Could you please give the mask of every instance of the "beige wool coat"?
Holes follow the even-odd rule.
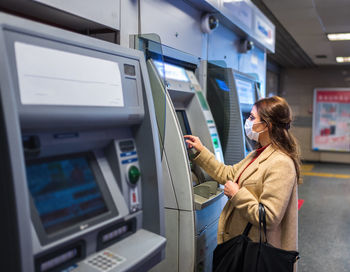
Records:
[[[242,233],[248,222],[253,223],[249,236],[254,241],[259,241],[258,216],[259,215],[258,208],[260,202],[265,205],[267,228],[267,238],[269,243],[276,247],[288,250],[298,250],[298,228],[297,187],[296,172],[294,164],[291,158],[280,151],[269,145],[259,156],[243,173],[239,181],[239,190],[235,196],[228,200],[220,216],[218,228],[218,244],[222,243]],[[256,151],[251,152],[247,157],[240,162],[232,166],[228,166],[216,160],[215,156],[207,149],[205,148],[192,160],[203,168],[210,176],[223,185],[228,180],[236,181],[241,173],[253,158]]]

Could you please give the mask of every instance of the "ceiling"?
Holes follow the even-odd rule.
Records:
[[[350,0],[257,0],[252,0],[258,7],[265,6],[265,14],[267,9],[272,13],[269,17],[274,16],[281,25],[280,30],[284,28],[293,38],[297,45],[289,44],[292,51],[294,46],[300,46],[315,65],[345,65],[336,63],[336,56],[350,56],[350,41],[342,41],[330,42],[327,38],[326,33],[335,33],[350,32]],[[276,47],[280,42],[277,33],[276,38]],[[327,56],[323,58],[317,58],[318,55]],[[275,54],[281,54],[277,49]],[[294,66],[299,68],[301,64]],[[305,67],[312,65],[308,63]],[[279,28],[276,24],[277,32]],[[284,54],[288,54],[286,51]]]

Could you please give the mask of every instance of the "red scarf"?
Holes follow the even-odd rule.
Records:
[[[238,185],[240,178],[243,173],[248,167],[250,165],[257,159],[255,158],[259,158],[257,157],[271,144],[269,144],[265,146],[257,149],[256,152],[255,156],[253,158],[250,162],[241,173],[236,182],[237,182]]]

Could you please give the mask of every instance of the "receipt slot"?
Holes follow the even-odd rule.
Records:
[[[147,63],[151,86],[156,109],[160,109],[157,113],[158,120],[165,116],[165,132],[159,129],[159,133],[163,133],[164,154],[162,158],[164,189],[167,246],[166,251],[166,259],[151,271],[211,271],[212,255],[217,243],[217,224],[222,209],[227,199],[224,196],[222,187],[195,164],[191,162],[189,157],[193,155],[188,149],[183,136],[187,134],[193,134],[199,136],[206,147],[215,154],[218,160],[223,161],[221,146],[215,123],[206,100],[194,73],[196,63],[182,60],[184,53],[151,40],[137,37],[135,41],[135,48],[146,49]],[[167,105],[161,104],[157,107],[156,100]],[[163,115],[162,109],[166,109]],[[160,97],[164,99],[156,99]]]
[[[161,182],[161,161],[154,109],[145,60],[142,53],[73,33],[4,14],[0,14],[1,90],[0,94],[3,141],[1,147],[8,146],[2,157],[9,166],[5,186],[11,188],[8,206],[12,217],[17,218],[17,225],[7,235],[13,237],[14,246],[9,249],[18,254],[17,264],[13,264],[7,271],[35,271],[39,272],[66,271],[94,272],[101,271],[147,271],[163,259],[166,241],[164,231],[163,190]]]

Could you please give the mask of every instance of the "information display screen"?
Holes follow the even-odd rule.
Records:
[[[30,44],[20,42],[16,41],[14,45],[21,104],[26,105],[47,105],[70,106],[117,107],[124,107],[124,97],[122,85],[122,79],[119,64],[113,61],[103,59]],[[131,65],[128,70],[126,68],[126,73],[130,72]]]
[[[82,155],[61,159],[47,159],[27,164],[27,176],[28,186],[36,209],[40,218],[41,223],[46,233],[51,234],[67,228],[105,213],[109,211],[93,170],[89,154],[82,154]]]
[[[192,134],[191,131],[187,117],[186,112],[183,110],[176,110],[177,117],[180,124],[183,135],[188,135]]]
[[[165,73],[165,78],[175,80],[188,82],[190,81],[188,77],[184,68],[174,65],[168,63],[164,63],[159,61],[154,61],[154,63],[157,69],[159,74],[163,77],[164,77],[164,71]]]
[[[246,104],[253,105],[255,102],[255,87],[254,82],[236,78],[235,80],[238,94],[240,103],[242,104]]]
[[[215,79],[216,82],[218,86],[221,90],[229,92],[230,90],[225,81],[219,79]]]

